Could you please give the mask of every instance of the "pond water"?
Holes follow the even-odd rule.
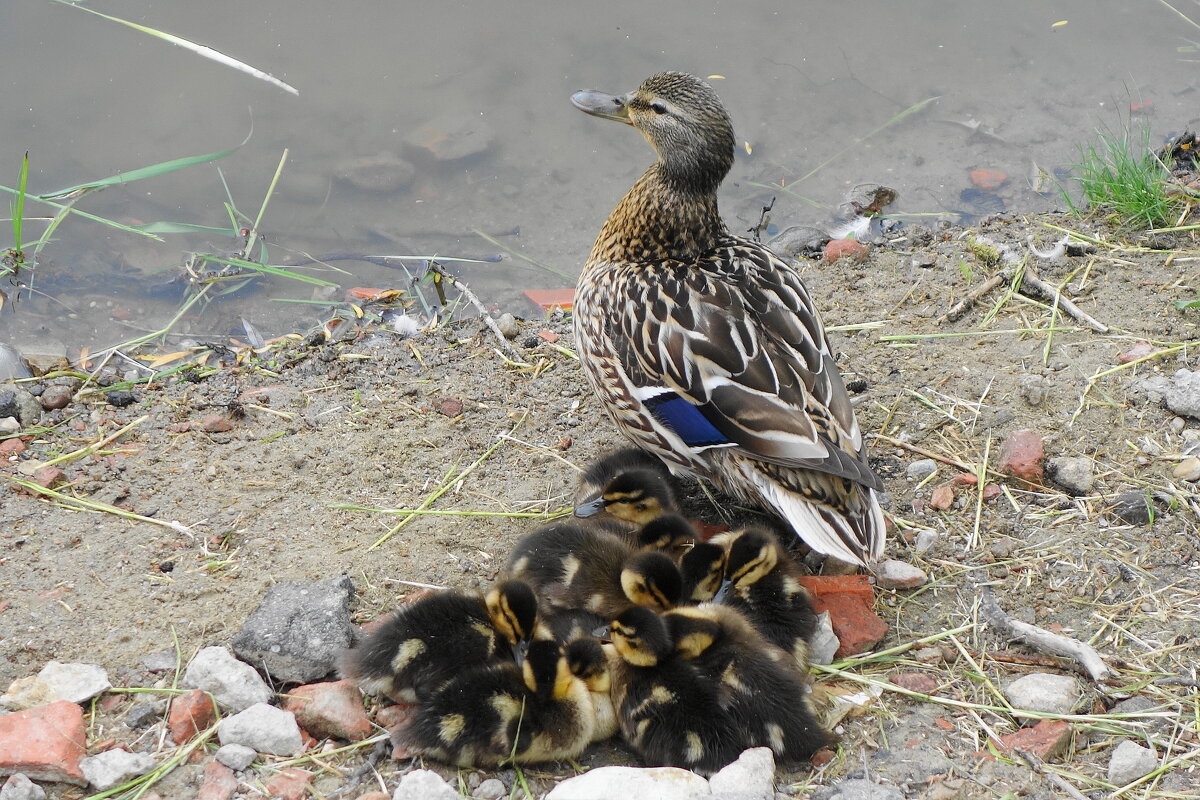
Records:
[[[258,228],[276,265],[310,254],[425,255],[503,259],[454,267],[484,301],[520,313],[533,313],[520,290],[570,286],[607,212],[652,158],[640,135],[577,112],[568,97],[582,87],[623,93],[654,72],[673,68],[709,77],[733,116],[741,149],[722,193],[722,210],[733,229],[750,228],[773,197],[772,225],[825,224],[850,185],[882,183],[899,191],[889,215],[929,223],[999,210],[1034,211],[1062,206],[1052,186],[1030,186],[1035,165],[1060,174],[1098,129],[1147,124],[1155,142],[1200,120],[1197,86],[1198,1],[911,0],[905,3],[742,2],[458,3],[356,2],[92,0],[88,7],[200,43],[268,72],[299,90],[298,96],[143,33],[52,0],[6,0],[0,7],[0,59],[7,100],[0,122],[0,183],[15,187],[22,153],[30,156],[29,192],[43,193],[177,158],[239,148],[225,159],[90,194],[74,208],[127,225],[169,221],[230,228],[226,202],[255,219],[285,150],[288,158]],[[191,252],[233,253],[242,243],[223,233],[169,233],[156,240],[72,215],[56,230],[34,270],[21,273],[33,293],[6,282],[0,339],[22,346],[53,339],[72,353],[122,342],[167,325],[183,301],[182,266]],[[404,272],[370,262],[339,261],[335,270],[307,271],[338,285],[329,289],[276,277],[191,308],[171,329],[172,341],[241,335],[243,318],[266,337],[311,326],[328,310],[281,300],[340,300],[348,287],[405,286]],[[26,242],[40,236],[54,209],[31,201],[26,210]],[[980,167],[1002,171],[1008,180],[988,193],[974,189],[969,172]],[[5,222],[0,247],[12,244]]]

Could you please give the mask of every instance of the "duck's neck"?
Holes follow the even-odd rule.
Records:
[[[641,263],[670,259],[692,261],[716,246],[727,231],[719,213],[715,186],[703,189],[671,178],[662,161],[651,166],[637,181],[607,219],[592,250],[588,263],[607,262]]]

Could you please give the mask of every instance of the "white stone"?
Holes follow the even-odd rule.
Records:
[[[916,554],[923,555],[930,551],[938,542],[941,538],[939,533],[930,529],[921,529],[916,534],[914,544],[914,550]]]
[[[744,751],[737,760],[726,766],[708,779],[712,794],[724,794],[737,795],[745,800],[774,800],[775,792],[774,780],[775,764],[772,749],[765,747],[756,747]]]
[[[898,560],[885,560],[877,565],[874,571],[878,587],[885,589],[911,589],[924,585],[928,580],[926,573],[914,565]]]
[[[1130,740],[1124,740],[1113,750],[1108,767],[1108,781],[1115,786],[1120,787],[1132,782],[1154,770],[1158,764],[1158,760],[1153,750],[1148,749]]]
[[[1047,673],[1033,673],[1010,682],[1004,690],[1004,695],[1015,708],[1026,710],[1059,714],[1068,714],[1078,706],[1082,698],[1080,686],[1074,677]]]
[[[295,755],[302,750],[303,744],[300,729],[292,713],[264,703],[258,703],[218,723],[218,737],[221,744],[242,744],[260,753],[287,756]]]
[[[1194,418],[1200,418],[1200,374],[1186,369],[1181,369],[1175,373],[1170,384],[1165,391],[1165,403],[1170,410],[1177,414]]]
[[[193,658],[184,675],[183,685],[188,688],[197,688],[211,693],[217,703],[223,710],[239,712],[259,703],[266,703],[273,697],[273,693],[253,667],[238,660],[225,647],[213,646],[203,649]]]
[[[912,480],[919,482],[932,475],[937,471],[937,463],[932,459],[925,458],[914,461],[907,466],[906,471],[907,476]]]
[[[712,794],[708,782],[702,777],[690,771],[673,767],[640,768],[621,766],[606,766],[590,770],[583,774],[563,781],[547,794],[545,800],[635,800],[687,800]]]
[[[472,793],[472,797],[478,800],[499,800],[509,794],[508,789],[501,780],[494,778],[490,778],[483,781],[476,787]]]
[[[832,794],[826,795],[826,800],[904,800],[904,794],[894,787],[878,784],[866,779],[845,779],[834,784]]]
[[[254,749],[245,745],[236,743],[222,745],[215,753],[216,760],[235,771],[240,771],[245,769],[254,761],[258,754]]]
[[[14,680],[4,695],[0,695],[0,704],[19,710],[30,708],[62,700],[81,704],[111,688],[111,684],[105,669],[96,665],[49,661],[37,675]]]
[[[46,796],[45,791],[22,773],[12,774],[0,789],[0,800],[45,800]]]
[[[154,769],[157,765],[156,759],[147,753],[134,753],[120,749],[112,749],[93,756],[83,758],[80,763],[81,770],[89,784],[98,791],[105,791],[125,783]]]
[[[418,769],[405,775],[393,793],[392,800],[461,800],[459,793],[442,779],[437,773],[430,770]]]
[[[840,642],[833,629],[829,612],[825,611],[817,615],[816,624],[812,635],[809,640],[808,657],[810,663],[824,665],[830,664],[840,646]]]

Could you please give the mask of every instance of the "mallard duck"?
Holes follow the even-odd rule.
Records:
[[[394,735],[397,742],[417,752],[457,766],[491,766],[506,762],[533,763],[575,758],[592,742],[596,723],[588,686],[572,673],[560,644],[552,640],[535,640],[530,644],[522,666],[506,661],[465,669],[418,706],[415,715]]]
[[[590,465],[582,475],[576,497],[575,516],[583,518],[591,518],[604,512],[618,519],[639,525],[644,525],[667,513],[673,513],[677,508],[675,495],[670,476],[661,461],[644,451],[633,448],[625,448],[609,454]]]
[[[727,493],[777,512],[812,549],[860,566],[882,554],[885,523],[875,494],[882,486],[867,462],[863,438],[818,313],[797,271],[762,244],[730,234],[718,212],[717,189],[732,165],[735,141],[730,119],[713,89],[700,78],[670,71],[646,79],[636,90],[619,96],[590,91],[576,92],[571,101],[588,114],[629,124],[641,132],[659,155],[607,218],[582,272],[574,302],[575,332],[584,373],[619,430],[637,445],[663,460],[674,473],[706,477]]]
[[[816,626],[816,618],[810,595],[798,578],[804,573],[793,559],[785,552],[774,535],[762,529],[748,528],[734,536],[729,544],[725,575],[732,588],[721,602],[741,611],[767,640],[793,654],[797,661],[807,669],[808,659],[808,643]]]
[[[428,697],[465,667],[486,664],[497,659],[510,659],[536,631],[538,602],[529,584],[512,579],[494,587],[483,597],[451,590],[429,594],[401,607],[358,645],[342,656],[342,673],[355,681],[364,692],[388,697],[400,702],[415,702]]]
[[[808,760],[817,750],[834,742],[835,738],[821,726],[809,704],[807,663],[801,666],[788,654],[765,639],[740,612],[730,607],[708,603],[697,606],[676,608],[663,615],[677,653],[707,678],[720,681],[719,707],[731,717],[740,737],[741,748],[767,746],[783,761]]]
[[[720,704],[721,684],[679,653],[663,618],[648,608],[635,606],[614,619],[611,628],[612,645],[619,657],[612,663],[612,695],[623,737],[650,766],[676,766],[708,774],[716,771],[736,759],[744,748],[737,722]]]

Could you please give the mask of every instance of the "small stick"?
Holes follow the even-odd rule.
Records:
[[[1046,298],[1053,301],[1057,297],[1058,307],[1077,321],[1082,323],[1100,333],[1109,333],[1109,327],[1099,322],[1082,310],[1054,287],[1041,279],[1031,265],[1027,265],[1022,281],[1021,288],[1028,286]]]
[[[958,303],[948,310],[937,322],[942,323],[955,321],[960,318],[980,299],[995,289],[1006,281],[1007,277],[1002,271],[991,278],[983,284],[970,292]]]
[[[478,310],[481,318],[492,332],[504,350],[516,360],[520,361],[522,357],[500,330],[496,322],[486,308],[474,293],[463,283],[441,269],[435,262],[431,261],[429,265],[429,271],[433,272],[459,290],[466,299]]]
[[[1099,681],[1113,674],[1095,649],[1084,643],[1011,618],[999,606],[990,588],[984,587],[981,593],[980,611],[985,622],[993,628],[1042,651],[1071,658],[1082,665],[1094,681]]]
[[[1060,776],[1053,772],[1045,770],[1037,758],[1030,753],[1020,748],[1014,748],[1013,752],[1022,759],[1032,771],[1045,777],[1059,789],[1075,800],[1088,800],[1088,798]]]

